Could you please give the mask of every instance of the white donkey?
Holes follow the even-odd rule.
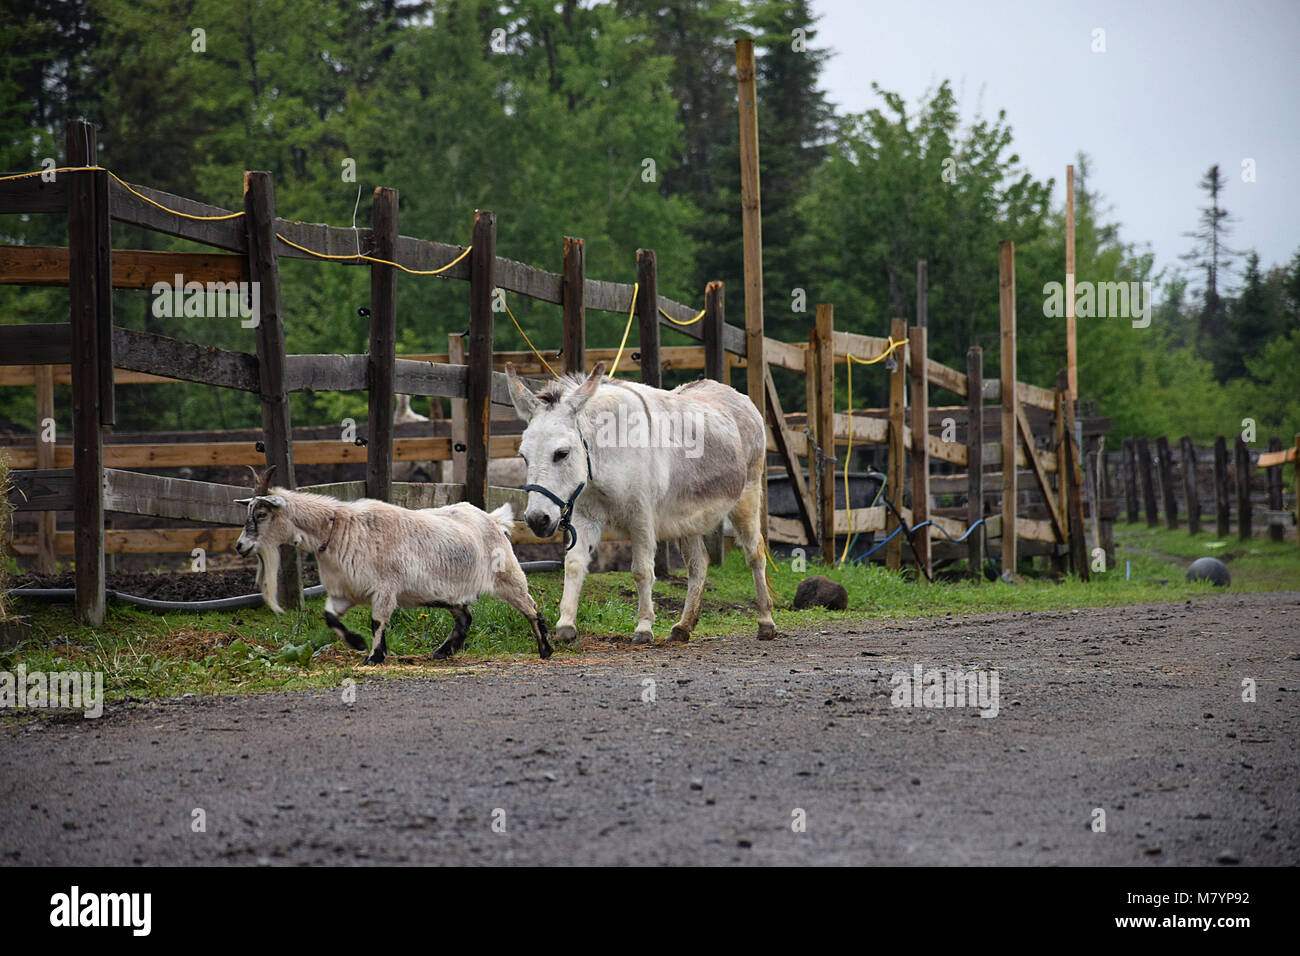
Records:
[[[681,617],[671,631],[671,641],[687,641],[698,620],[708,556],[702,537],[728,516],[754,576],[760,640],[776,637],[765,573],[761,518],[765,427],[761,416],[748,397],[717,381],[700,380],[667,392],[637,383],[605,378],[603,361],[584,379],[579,375],[558,377],[534,396],[507,363],[511,397],[518,413],[527,423],[519,450],[526,463],[529,496],[523,520],[543,538],[565,529],[565,583],[555,635],[560,640],[575,640],[578,601],[591,558],[607,524],[623,529],[632,541],[632,570],[638,590],[638,619],[633,643],[652,641],[654,558],[657,541],[679,539],[688,565],[688,589]]]

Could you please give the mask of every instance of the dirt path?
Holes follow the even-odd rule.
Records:
[[[362,682],[351,706],[335,691],[120,705],[95,722],[76,718],[0,728],[0,861],[6,864],[498,863],[1165,864],[1294,864],[1300,861],[1300,592],[1283,592],[1131,608],[972,617],[901,623],[863,619],[761,645],[748,635],[677,646],[598,648],[574,657],[488,665],[431,679]],[[999,714],[984,719],[973,709],[892,708],[890,675],[916,666],[998,670]],[[1243,677],[1257,681],[1257,702],[1241,702]],[[1105,809],[1106,833],[1092,832],[1093,808]],[[206,812],[206,832],[191,831],[196,807]],[[797,809],[806,813],[806,833],[791,830]],[[643,702],[644,679],[654,679],[655,702]],[[497,809],[504,812],[505,833],[492,830]]]

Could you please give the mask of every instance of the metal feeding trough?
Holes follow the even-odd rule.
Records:
[[[767,484],[769,514],[778,517],[795,519],[799,517],[794,489],[789,474],[769,474]],[[849,505],[854,509],[871,507],[875,502],[883,482],[882,476],[874,472],[850,472],[848,476],[849,486]],[[858,534],[850,555],[850,559],[864,553],[872,547],[875,537],[874,532],[862,532]],[[845,476],[838,472],[835,476],[835,510],[843,510],[845,491],[844,484]],[[787,553],[792,546],[781,545],[779,549]],[[778,549],[774,543],[773,552]],[[808,491],[813,491],[811,484]]]

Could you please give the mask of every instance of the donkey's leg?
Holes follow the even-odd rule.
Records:
[[[437,659],[446,659],[461,650],[472,622],[472,617],[466,605],[446,605],[447,609],[451,614],[454,620],[453,630],[449,636],[434,652],[433,657]]]
[[[652,639],[652,628],[655,618],[652,595],[652,590],[655,579],[654,564],[656,541],[652,524],[647,523],[639,527],[629,527],[632,555],[632,572],[637,586],[638,604],[638,620],[633,639],[634,644],[650,643]]]
[[[592,555],[599,542],[603,529],[601,525],[575,516],[573,522],[576,538],[575,546],[567,552],[564,563],[565,575],[563,591],[555,634],[557,641],[564,643],[577,642],[576,619],[579,599]]]
[[[531,624],[537,644],[539,657],[545,660],[552,655],[553,649],[547,637],[547,626],[528,590],[527,580],[522,569],[517,564],[512,568],[498,574],[495,594],[520,612]]]
[[[363,651],[367,650],[366,644],[361,635],[346,627],[341,621],[341,617],[352,605],[352,601],[330,594],[325,602],[324,617],[328,627],[345,640],[352,649]]]
[[[758,640],[771,640],[777,635],[771,613],[771,602],[766,580],[765,551],[762,536],[761,512],[762,502],[759,480],[751,480],[746,485],[739,500],[729,516],[737,532],[737,540],[744,551],[747,563],[753,575],[758,613]]]
[[[681,618],[673,628],[670,637],[671,641],[687,641],[699,618],[701,596],[705,581],[708,563],[708,556],[702,536],[697,535],[682,539],[679,543],[683,548],[688,570],[688,587]]]
[[[385,633],[390,619],[396,608],[396,594],[391,595],[373,595],[371,599],[372,615],[371,614],[372,639],[370,652],[363,662],[367,665],[377,665],[382,663],[387,655],[387,650]]]

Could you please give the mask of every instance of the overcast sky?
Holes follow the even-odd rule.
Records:
[[[1203,197],[1196,184],[1210,164],[1218,162],[1229,180],[1222,202],[1237,219],[1230,246],[1258,250],[1264,267],[1287,262],[1300,246],[1300,0],[1164,0],[1063,2],[1018,0],[907,0],[901,3],[812,0],[819,20],[813,46],[835,51],[822,76],[825,89],[839,112],[857,112],[881,104],[870,83],[901,93],[911,108],[924,92],[951,78],[965,119],[1005,109],[1021,161],[1037,179],[1057,178],[1055,203],[1064,203],[1065,167],[1082,149],[1091,159],[1090,188],[1103,194],[1125,241],[1151,244],[1159,267],[1185,265],[1177,259],[1192,243],[1180,234],[1194,228]],[[1256,182],[1242,182],[1242,160],[1255,159]],[[1094,29],[1105,30],[1105,53],[1092,53]]]

